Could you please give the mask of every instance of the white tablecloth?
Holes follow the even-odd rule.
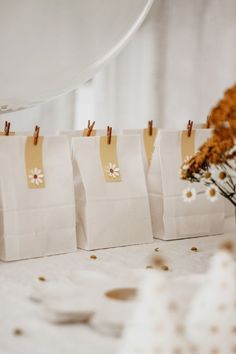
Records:
[[[40,275],[48,279],[66,279],[71,272],[86,270],[104,271],[108,274],[114,275],[120,272],[127,273],[133,269],[144,269],[150,262],[152,255],[156,253],[155,248],[159,247],[159,254],[165,259],[169,269],[169,275],[174,277],[187,274],[204,272],[207,268],[210,257],[224,240],[236,240],[236,230],[234,218],[227,221],[225,235],[173,241],[165,241],[155,240],[152,244],[126,247],[89,252],[79,250],[75,253],[8,263],[0,263],[0,354],[111,354],[115,353],[120,339],[107,336],[98,333],[86,325],[79,324],[69,325],[54,325],[48,322],[43,318],[38,305],[29,300],[28,296],[32,285]],[[18,336],[13,334],[14,329],[19,327],[24,331],[24,335]],[[198,247],[198,252],[194,252],[189,249],[193,246]],[[98,259],[90,259],[91,254],[95,254]]]

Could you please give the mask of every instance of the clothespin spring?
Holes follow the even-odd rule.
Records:
[[[107,127],[107,144],[111,144],[112,131],[112,127],[108,126]]]
[[[36,125],[35,127],[34,136],[33,134],[34,142],[33,140],[34,145],[37,145],[38,141],[39,134],[40,128],[40,127]]]

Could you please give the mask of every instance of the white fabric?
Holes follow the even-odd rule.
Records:
[[[227,0],[223,1],[215,0],[156,0],[150,12],[142,26],[132,39],[126,48],[87,84],[79,90],[77,126],[83,126],[87,119],[93,119],[102,126],[108,120],[111,125],[117,128],[142,128],[146,126],[148,120],[153,119],[158,127],[181,128],[186,127],[186,123],[190,118],[196,122],[204,122],[212,106],[216,104],[225,89],[234,83],[236,72],[236,52],[235,48],[236,34],[236,0]]]
[[[181,137],[182,131],[168,130],[161,129],[158,131],[157,144],[158,152],[153,158],[153,165],[151,169],[151,175],[149,178],[149,188],[152,212],[153,232],[155,237],[162,237],[166,239],[211,235],[222,233],[224,220],[224,202],[221,197],[213,203],[207,200],[206,195],[204,195],[205,188],[200,184],[192,185],[198,193],[196,199],[190,203],[184,202],[182,194],[184,190],[189,186],[189,182],[181,180],[179,175],[180,167],[182,163],[181,144]],[[211,134],[210,130],[195,130],[195,151]],[[164,234],[163,236],[162,211],[163,206],[163,212]],[[163,205],[162,207],[161,193],[163,198]]]
[[[117,136],[117,156],[122,180],[119,182],[107,182],[105,181],[99,153],[100,147],[100,137],[80,138],[72,138],[72,144],[77,212],[77,235],[78,247],[89,249],[94,249],[121,246],[143,243],[152,241],[152,235],[148,196],[146,186],[141,151],[140,140],[138,136]]]
[[[186,347],[183,333],[176,333],[179,327],[183,326],[180,314],[183,309],[186,305],[186,300],[185,292],[189,284],[186,283],[184,287],[181,283],[177,284],[166,280],[166,273],[155,271],[150,274],[147,274],[146,278],[139,287],[139,296],[136,302],[136,307],[133,315],[128,319],[120,349],[119,354],[135,354],[138,352],[148,354],[158,353],[173,354],[178,348],[182,354],[189,354]],[[181,296],[177,291],[178,285],[182,291]],[[171,306],[175,306],[175,310],[171,309]]]
[[[0,258],[7,261],[19,259],[36,257],[68,252],[75,251],[76,247],[75,212],[75,205],[72,166],[68,141],[67,137],[44,137],[42,149],[45,184],[45,188],[39,189],[28,189],[28,176],[25,166],[25,145],[26,137],[18,136],[20,137],[4,137],[0,138],[0,184],[1,188],[0,193]]]
[[[188,354],[192,352],[191,348],[195,348],[194,352],[205,354],[216,352],[226,353],[230,353],[234,347],[235,341],[236,311],[235,307],[236,295],[236,272],[235,263],[232,256],[224,251],[220,251],[212,258],[210,270],[203,277],[193,276],[186,279],[181,278],[170,281],[165,274],[155,271],[148,275],[140,286],[139,296],[136,302],[136,308],[132,317],[128,320],[121,349],[119,354],[131,354],[142,353],[149,354],[158,353],[171,354],[175,353]]]
[[[42,308],[28,299],[33,284],[37,283],[38,276],[44,276],[47,280],[41,285],[70,280],[74,274],[73,279],[77,279],[78,285],[84,271],[102,272],[115,279],[126,279],[125,285],[130,280],[132,271],[143,271],[150,262],[150,258],[155,254],[154,249],[159,247],[159,254],[166,262],[170,269],[168,273],[169,277],[174,278],[181,276],[192,278],[191,273],[200,273],[205,274],[208,268],[209,260],[225,239],[235,242],[236,226],[232,217],[225,230],[225,234],[220,236],[181,240],[167,242],[160,240],[155,240],[153,244],[148,244],[96,251],[97,260],[90,259],[90,253],[82,250],[73,253],[55,256],[8,263],[0,262],[0,302],[1,306],[0,321],[2,325],[0,333],[0,352],[6,354],[63,354],[67,353],[74,354],[80,353],[85,354],[95,353],[100,354],[107,354],[116,353],[122,339],[102,335],[88,325],[52,325],[42,317]],[[82,279],[82,283],[88,296],[92,296],[92,301],[96,303],[97,292],[91,290],[91,283],[84,284]],[[21,328],[25,333],[21,336],[13,336],[14,328]],[[199,252],[190,252],[192,246],[198,247]],[[127,322],[129,316],[125,316],[123,320]],[[147,268],[146,272],[151,271]],[[130,282],[131,287],[134,284]]]
[[[236,309],[235,305],[236,297],[236,272],[235,263],[233,257],[224,251],[217,253],[211,261],[211,266],[202,285],[193,298],[187,316],[186,326],[187,332],[187,336],[194,346],[198,348],[199,352],[203,354],[208,354],[214,348],[223,353],[230,353],[235,344]]]

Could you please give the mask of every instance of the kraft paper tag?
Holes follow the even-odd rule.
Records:
[[[155,148],[155,141],[157,134],[157,128],[152,128],[152,135],[149,135],[149,128],[148,130],[147,128],[143,130],[143,134],[144,144],[146,155],[147,160],[148,164],[148,167],[150,167],[153,153]]]
[[[0,132],[0,136],[14,136],[15,134],[15,132],[9,132],[9,135],[5,135],[5,133],[4,132]]]
[[[120,168],[119,167],[117,153],[117,138],[116,136],[112,136],[111,140],[111,144],[107,144],[107,136],[103,136],[101,137],[100,138],[100,157],[103,171],[106,182],[120,182],[121,180]]]
[[[83,136],[86,137],[87,136],[88,128],[85,128],[83,132]],[[96,136],[96,130],[93,129],[90,135],[91,136]]]
[[[25,147],[25,164],[27,180],[28,184],[28,188],[32,189],[36,189],[45,188],[45,179],[43,165],[42,149],[43,141],[44,137],[38,137],[38,140],[37,145],[34,145],[34,137],[28,137],[26,138]]]
[[[182,163],[183,163],[188,159],[194,155],[195,151],[195,132],[193,129],[189,138],[187,135],[188,133],[186,129],[186,131],[182,131],[181,138],[181,145]]]

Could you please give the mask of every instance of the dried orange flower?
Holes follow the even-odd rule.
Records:
[[[199,182],[204,180],[205,185],[214,184],[218,189],[220,194],[227,198],[236,207],[236,185],[235,180],[236,172],[235,168],[236,164],[236,84],[225,91],[224,96],[211,111],[208,117],[208,125],[214,128],[212,136],[202,145],[197,153],[188,161],[186,167],[186,161],[181,168],[181,178],[193,182]],[[212,176],[210,170],[213,166],[221,171],[221,177],[225,174],[222,180],[227,179],[227,185],[223,186]]]

